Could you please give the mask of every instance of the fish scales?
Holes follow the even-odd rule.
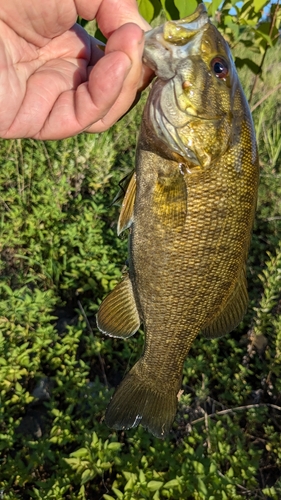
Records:
[[[200,331],[209,338],[216,338],[233,330],[242,319],[247,306],[245,267],[250,241],[256,203],[258,180],[258,158],[252,119],[226,43],[208,19],[204,7],[199,6],[192,17],[169,23],[146,34],[145,61],[154,69],[158,77],[150,93],[144,112],[136,156],[136,173],[131,179],[120,214],[119,231],[130,226],[129,265],[128,273],[101,305],[97,318],[97,324],[101,331],[113,336],[126,338],[134,334],[142,322],[145,330],[145,343],[143,355],[127,375],[114,394],[106,413],[106,424],[116,429],[127,429],[141,423],[158,437],[164,437],[171,427],[177,408],[177,395],[181,386],[183,364],[194,340]]]

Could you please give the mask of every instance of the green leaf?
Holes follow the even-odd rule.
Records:
[[[212,461],[210,465],[209,472],[211,474],[213,474],[217,472],[217,467]]]
[[[134,473],[126,471],[123,471],[123,474],[125,478],[127,481],[132,478],[136,481],[137,479],[137,475]]]
[[[179,18],[183,18],[188,16],[194,12],[197,7],[197,0],[174,0],[175,7],[178,9],[179,14]]]
[[[150,491],[156,491],[160,489],[163,485],[164,483],[161,481],[160,481],[153,480],[148,482],[147,486]]]
[[[114,492],[117,497],[118,500],[122,500],[124,496],[122,492],[118,489],[114,487],[112,487],[113,492]]]
[[[80,460],[76,458],[64,458],[64,461],[68,463],[73,469],[77,469],[78,468],[80,464]],[[55,440],[51,442],[58,442]]]
[[[203,464],[197,461],[194,461],[193,464],[193,466],[197,474],[201,474],[203,475],[205,471],[204,472],[204,468]]]
[[[208,498],[207,497],[208,492],[204,482],[201,478],[197,478],[198,485],[198,489],[200,493],[202,493],[204,496],[204,498]]]
[[[257,39],[258,37],[258,35],[266,41],[271,48],[272,44],[272,40],[270,36],[264,32],[262,30],[262,25],[260,25],[259,29],[255,30],[255,35]]]
[[[179,486],[179,480],[177,479],[173,479],[164,484],[164,488],[169,489],[171,489],[175,487]]]
[[[135,483],[135,481],[134,477],[131,477],[126,484],[124,488],[124,491],[131,490],[132,490]]]
[[[230,467],[227,472],[226,475],[228,478],[233,478],[234,476],[234,471],[232,467]]]
[[[267,496],[272,499],[276,500],[278,499],[277,492],[274,487],[267,487],[262,490],[263,494]]]
[[[73,457],[79,458],[86,457],[89,455],[89,452],[87,448],[79,448],[81,449],[76,450],[78,451],[72,452],[70,456]]]
[[[268,0],[253,0],[254,8],[255,12],[257,12],[257,13],[261,11],[262,10],[264,6],[268,4]]]
[[[96,447],[98,445],[99,441],[98,437],[96,433],[97,432],[93,432],[92,440],[91,445],[91,447]]]
[[[220,1],[222,0],[213,0],[211,3],[209,8],[208,11],[208,13],[210,8],[211,10],[211,16],[214,18],[217,11],[222,2]]]
[[[138,0],[138,5],[139,11],[143,18],[149,23],[152,21],[155,16],[154,13],[154,6],[152,1],[148,0]]]
[[[124,445],[121,443],[116,442],[113,442],[109,443],[107,448],[111,450],[117,451],[121,449],[120,448]]]
[[[19,382],[16,382],[15,387],[15,392],[20,392],[18,393],[22,392],[22,388],[23,389]]]
[[[146,478],[144,473],[142,469],[141,469],[139,473],[139,479],[140,483],[146,484]]]
[[[88,482],[94,478],[96,474],[95,473],[93,470],[87,469],[82,473],[81,480],[81,485],[82,485]]]

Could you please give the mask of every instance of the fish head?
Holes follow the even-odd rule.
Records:
[[[147,33],[143,58],[145,63],[153,69],[158,77],[153,86],[148,102],[146,114],[149,125],[158,139],[162,142],[165,152],[170,151],[172,156],[186,163],[189,168],[197,167],[201,169],[209,166],[230,147],[237,133],[237,126],[240,130],[246,115],[250,115],[246,101],[241,88],[235,66],[227,43],[209,19],[204,5],[200,4],[192,15],[178,21],[169,21]]]

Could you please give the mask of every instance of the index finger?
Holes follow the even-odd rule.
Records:
[[[136,0],[103,0],[100,5],[96,14],[96,18],[100,29],[107,39],[116,29],[127,23],[132,23],[136,24],[145,31],[151,29],[150,25],[143,19],[138,10],[138,6]]]

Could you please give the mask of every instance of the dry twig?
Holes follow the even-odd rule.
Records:
[[[266,407],[270,407],[277,410],[281,412],[281,407],[278,406],[273,404],[267,403],[269,404],[263,403],[259,403],[261,404],[256,404],[248,405],[222,410],[208,415],[208,419],[216,416],[227,415],[225,414],[235,413],[235,411],[242,411],[251,409],[255,408]],[[189,423],[193,425],[200,422],[205,421],[205,414],[203,417],[196,419]]]

